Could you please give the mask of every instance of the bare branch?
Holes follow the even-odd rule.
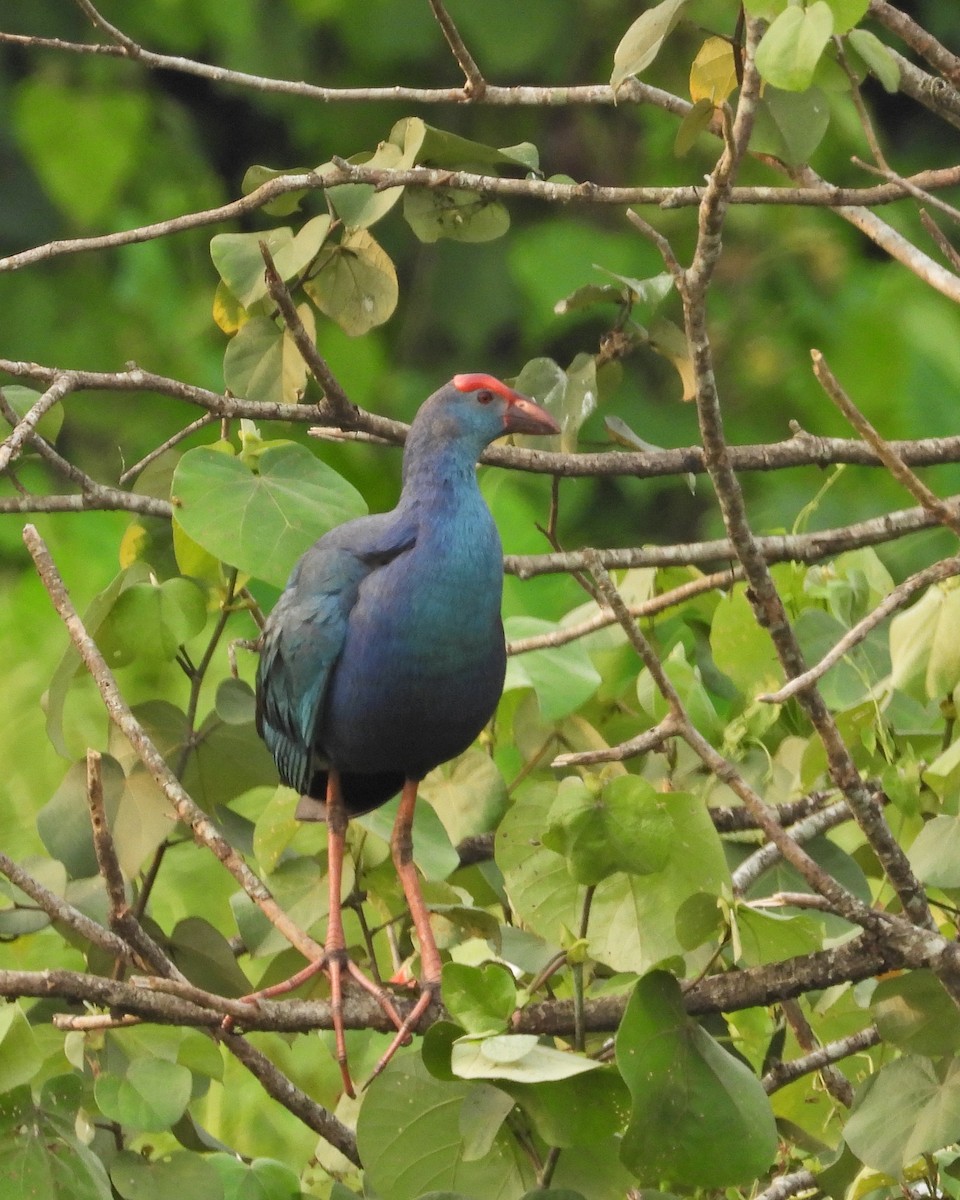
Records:
[[[735,894],[742,896],[757,880],[781,858],[780,848],[772,842],[768,842],[746,858],[731,874]],[[843,800],[806,817],[790,826],[790,835],[798,843],[802,844],[851,818],[849,807]]]
[[[846,526],[803,534],[756,536],[753,541],[759,556],[768,564],[780,562],[814,562],[844,551],[896,540],[908,533],[931,528],[939,522],[923,507],[897,511]],[[717,539],[711,541],[665,546],[650,546],[598,551],[602,565],[609,570],[643,567],[710,564],[735,559],[736,551],[732,539]],[[505,570],[525,580],[541,574],[581,570],[585,568],[590,549],[549,554],[505,556]]]
[[[69,373],[64,373],[53,380],[48,388],[31,407],[0,446],[0,473],[7,469],[19,455],[24,445],[35,431],[38,423],[46,413],[58,403],[74,388],[75,384]]]
[[[811,350],[814,373],[827,395],[850,423],[872,448],[894,478],[938,520],[960,536],[960,520],[957,507],[941,500],[910,470],[900,457],[859,410],[847,394],[827,364],[819,350]]]
[[[836,206],[837,213],[890,255],[931,287],[955,302],[960,302],[960,277],[932,259],[901,234],[865,206],[844,204]],[[792,168],[791,175],[812,188],[829,189],[829,185],[808,166]]]
[[[796,1172],[786,1174],[776,1177],[769,1186],[756,1196],[756,1200],[789,1200],[793,1197],[809,1191],[815,1191],[819,1188],[816,1176],[809,1170],[803,1169]]]
[[[631,618],[640,619],[653,616],[705,592],[729,587],[743,576],[739,569],[728,569],[697,578],[641,603],[627,607]],[[509,642],[507,647],[508,655],[517,655],[536,650],[562,646],[618,622],[617,616],[609,609],[601,608],[592,616],[576,624],[563,627],[545,634],[531,636]]]
[[[203,812],[188,795],[123,699],[110,670],[77,613],[43,541],[33,526],[29,525],[24,528],[24,539],[53,605],[65,624],[75,646],[98,687],[109,717],[126,737],[183,822],[190,830],[198,844],[208,848],[234,877],[246,893],[284,937],[309,960],[319,960],[323,955],[323,948],[295,925],[277,904],[267,888],[219,833]]]
[[[118,481],[122,486],[135,478],[151,463],[195,432],[216,421],[216,415],[207,413],[187,425],[172,435],[136,463],[121,474]]]
[[[782,1002],[781,1009],[801,1049],[810,1056],[821,1050],[819,1042],[796,999],[791,998]],[[823,1084],[828,1093],[839,1103],[849,1109],[853,1104],[853,1089],[849,1081],[833,1063],[828,1060],[820,1063],[818,1070]]]
[[[478,66],[466,46],[456,26],[441,0],[429,0],[431,8],[449,46],[465,76],[466,83],[464,91],[471,100],[481,100],[487,88],[486,82]]]
[[[761,1082],[765,1090],[769,1094],[804,1076],[852,1055],[860,1053],[880,1043],[881,1037],[875,1025],[868,1027],[844,1038],[823,1045],[796,1059],[777,1063],[763,1075]]]
[[[960,210],[901,176],[889,168],[878,167],[863,161],[855,156],[852,160],[854,164],[873,174],[878,175],[892,182],[897,182],[916,199],[939,210],[956,222],[960,222]]]
[[[78,933],[81,937],[116,957],[128,957],[131,951],[122,940],[44,886],[0,850],[0,872],[13,884],[28,896],[53,921],[58,922]]]
[[[931,34],[920,26],[915,20],[895,7],[886,0],[870,0],[869,14],[876,19],[886,28],[894,33],[955,85],[960,88],[960,58],[951,52]]]
[[[849,630],[819,662],[800,675],[793,678],[782,688],[775,692],[758,695],[757,699],[768,703],[781,704],[820,678],[852,649],[866,638],[885,618],[906,605],[916,593],[933,584],[960,574],[960,555],[939,562],[914,574],[897,586],[868,614]]]
[[[666,716],[655,726],[631,739],[616,746],[595,750],[557,755],[550,764],[555,770],[573,766],[583,766],[616,761],[622,761],[640,756],[660,748],[665,741],[683,732],[682,723],[672,712]]]
[[[706,193],[703,186],[607,187],[588,181],[577,185],[529,178],[511,178],[421,167],[399,170],[341,163],[321,172],[285,175],[269,180],[249,194],[224,205],[109,234],[50,242],[0,259],[0,271],[10,271],[63,255],[145,242],[186,230],[224,223],[259,209],[271,200],[294,191],[321,189],[347,183],[367,183],[381,189],[399,186],[467,189],[488,195],[524,197],[561,205],[580,202],[618,206],[651,204],[669,208],[698,206]],[[806,185],[798,187],[750,187],[730,189],[727,204],[780,204],[837,208],[847,219],[853,219],[843,208],[859,212],[867,206],[893,202],[910,195],[901,184],[888,183],[865,189],[834,188],[810,170],[806,175],[798,169],[797,176]],[[911,182],[927,191],[958,184],[960,168],[950,168],[911,176]]]
[[[278,308],[297,348],[324,394],[328,410],[327,416],[339,425],[352,426],[357,421],[357,411],[305,328],[289,290],[277,271],[272,255],[265,241],[260,241],[260,248],[265,264],[265,277],[268,291]]]

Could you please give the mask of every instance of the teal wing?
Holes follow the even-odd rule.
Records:
[[[311,781],[323,764],[323,747],[316,743],[330,677],[343,646],[351,614],[364,578],[415,545],[416,527],[393,513],[354,520],[326,534],[299,560],[282,595],[263,629],[257,680],[257,728],[275,758],[282,781],[303,794],[309,793]]]

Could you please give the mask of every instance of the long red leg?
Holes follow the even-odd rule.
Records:
[[[348,1066],[342,1008],[342,984],[344,971],[375,999],[405,1039],[409,1037],[404,1024],[384,989],[368,978],[347,956],[343,927],[341,898],[343,861],[348,818],[341,793],[339,773],[331,769],[328,775],[326,802],[326,816],[328,827],[328,864],[329,910],[324,955],[286,980],[243,997],[247,1002],[277,996],[293,990],[321,970],[327,972],[331,988],[331,1010],[336,1043],[336,1055],[340,1068],[344,1089],[353,1098],[355,1094]]]
[[[404,785],[391,839],[393,861],[405,894],[419,942],[422,973],[421,994],[393,1041],[379,1061],[370,1079],[375,1078],[384,1068],[400,1046],[409,1041],[410,1033],[440,991],[442,963],[429,920],[429,914],[422,893],[412,851],[412,827],[419,781],[407,779]]]

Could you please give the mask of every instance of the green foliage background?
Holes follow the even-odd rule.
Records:
[[[534,142],[545,173],[617,185],[700,181],[716,160],[716,144],[702,137],[684,158],[674,154],[677,119],[649,106],[530,108],[315,103],[145,70],[130,62],[5,45],[0,61],[1,254],[55,239],[141,225],[233,199],[251,164],[290,169],[374,149],[406,115],[493,147]],[[419,863],[456,924],[449,843],[497,826],[497,866],[510,879],[510,902],[535,936],[514,951],[534,975],[560,926],[570,960],[601,963],[593,995],[617,995],[654,967],[705,970],[721,931],[719,915],[696,910],[704,894],[724,893],[738,850],[723,851],[700,801],[709,791],[691,758],[653,757],[638,775],[609,768],[588,783],[535,774],[513,808],[502,791],[547,736],[582,748],[599,729],[611,744],[663,715],[623,636],[608,633],[551,660],[515,659],[498,722],[495,760],[478,750],[425,789],[447,828],[418,828]],[[615,1050],[620,1071],[552,1079],[550,1061],[525,1057],[529,1074],[503,1085],[503,1046],[485,1046],[456,1081],[435,1077],[413,1053],[401,1057],[363,1103],[358,1134],[369,1196],[518,1195],[536,1182],[500,1106],[512,1096],[533,1140],[562,1148],[554,1184],[605,1198],[630,1185],[720,1188],[766,1171],[776,1135],[755,1075],[776,1032],[768,1010],[751,1009],[703,1028],[684,1015],[667,973],[654,970],[638,987]],[[847,435],[809,372],[809,348],[818,347],[888,438],[954,433],[960,362],[956,313],[912,275],[870,248],[854,230],[817,209],[736,207],[730,215],[709,314],[731,443],[782,440],[792,420],[813,434]],[[594,306],[558,316],[556,302],[610,272],[645,280],[663,269],[655,252],[612,208],[510,204],[510,233],[485,243],[417,241],[396,212],[375,227],[399,274],[400,305],[391,320],[357,339],[318,319],[317,343],[355,404],[408,421],[424,396],[458,370],[515,376],[528,360],[548,355],[564,366],[596,349],[611,314]],[[345,1166],[196,1032],[153,1029],[109,1035],[94,1096],[101,1115],[138,1131],[110,1165],[114,1185],[125,1198],[184,1194],[346,1196],[323,1170]],[[3,353],[13,358],[113,372],[125,362],[222,392],[226,338],[210,316],[217,276],[204,229],[106,252],[69,255],[0,278]],[[170,0],[105,10],[133,38],[152,48],[286,79],[320,79],[329,86],[461,84],[426,2],[333,0]],[[0,725],[2,850],[20,862],[49,854],[58,836],[73,879],[84,879],[83,780],[51,747],[40,702],[64,653],[65,637],[22,547],[17,517],[0,519],[0,652],[7,717]],[[694,602],[656,625],[657,644],[701,731],[767,783],[771,803],[824,784],[823,756],[792,708],[761,717],[753,698],[778,676],[741,591]],[[889,672],[891,648],[884,630],[827,687],[865,773],[879,773],[895,802],[896,832],[911,843],[931,816],[955,837],[957,787],[937,700],[954,686],[929,642],[902,669],[900,706],[881,722],[873,689]],[[274,793],[270,765],[251,733],[242,690],[231,697],[226,656],[218,653],[207,677],[203,712],[217,710],[238,777],[208,778],[201,763],[185,781],[197,800],[228,821],[242,848],[256,855],[281,901],[308,926],[324,915],[317,832],[292,832],[290,797]],[[618,0],[450,0],[450,12],[491,82],[605,82],[636,5]],[[960,1137],[949,1118],[884,1146],[884,1118],[907,1089],[919,1114],[955,1106],[949,1034],[925,1043],[895,1021],[914,998],[897,993],[869,1011],[904,1057],[878,1084],[840,1159],[841,1195],[863,1164],[894,1177],[916,1156]],[[723,531],[707,481],[602,479],[565,483],[559,523],[565,545],[629,545],[717,536]],[[215,961],[227,994],[244,991],[234,962],[195,920],[259,946],[272,979],[296,965],[234,897],[226,874],[196,874],[197,850],[186,841],[168,853],[150,915],[182,955]],[[829,576],[782,567],[777,574],[808,648],[825,648],[903,575],[947,552],[948,535],[938,530],[842,561]],[[71,397],[57,446],[94,477],[112,478],[197,414],[180,402],[108,392]],[[579,449],[608,448],[611,416],[657,446],[696,444],[697,417],[667,359],[643,348],[606,373],[601,406],[579,431]],[[828,490],[818,468],[743,478],[755,530],[838,525],[908,503],[886,473],[841,472]],[[167,534],[141,521],[149,551],[135,552],[123,513],[36,518],[81,612],[137,556],[169,575]],[[53,1029],[14,1018],[0,1028],[2,1129],[23,1121],[33,1102],[18,1085],[64,1079],[78,1052]],[[146,577],[130,577],[129,626],[107,629],[127,701],[186,704],[188,687],[171,654],[127,655],[132,641],[156,620]],[[389,508],[398,488],[399,452],[360,444],[315,443],[298,427],[261,425],[259,437],[299,443],[353,483],[370,509]],[[541,552],[551,490],[547,477],[487,472],[484,485],[509,553]],[[673,1125],[656,1098],[676,1094],[682,1077],[703,1080],[704,1096],[737,1095],[739,1109],[726,1128],[683,1127],[689,1162],[655,1162],[654,1119]],[[950,160],[942,127],[873,84],[867,89],[889,153],[903,174]],[[814,950],[849,927],[794,912],[782,924],[750,911],[738,929],[748,966]],[[840,1148],[831,1101],[801,1081],[776,1095],[780,1126],[825,1167]],[[575,609],[583,594],[566,574],[506,583],[508,633],[525,637]],[[444,1000],[463,1031],[501,1034],[517,997],[502,978],[469,976],[444,978]],[[685,97],[690,63],[706,31],[731,29],[732,4],[703,0],[643,79]],[[863,183],[849,156],[869,153],[845,92],[825,88],[832,124],[811,163],[834,183]],[[332,1058],[274,1034],[253,1038],[316,1100],[336,1105],[339,1079]],[[123,759],[89,679],[78,678],[66,697],[64,735],[71,758],[92,744]],[[84,41],[90,28],[77,8],[0,0],[0,29]],[[2,944],[3,969],[83,968],[83,956],[50,927]],[[844,831],[817,852],[857,895],[876,898],[885,887],[858,838]],[[432,1172],[427,1151],[411,1154],[410,1176],[397,1183],[397,1128],[414,1148],[463,1137],[467,1104],[478,1129],[458,1169]],[[355,849],[385,912],[400,908],[382,861],[383,812],[364,821]],[[186,1155],[181,1116],[193,1087],[192,1119],[253,1162],[243,1173],[227,1153]],[[861,1027],[870,997],[851,989],[823,1010],[821,1041]],[[43,1095],[47,1137],[68,1137],[90,1096]],[[171,599],[179,641],[201,648],[210,627],[194,596]],[[685,260],[694,248],[695,209],[656,212],[656,224]],[[916,4],[917,19],[949,45],[960,41],[960,19],[946,5]],[[477,913],[496,902],[498,880],[477,870],[459,879]],[[924,880],[951,896],[958,883],[927,833]],[[742,1151],[728,1178],[699,1174],[714,1138]],[[350,1038],[355,1070],[376,1062],[381,1041],[362,1033]],[[93,1152],[79,1150],[86,1197],[106,1195]],[[924,476],[940,495],[960,491],[960,469],[945,465]],[[883,216],[922,244],[914,209],[898,205]],[[576,937],[585,886],[597,885],[590,939]],[[249,585],[262,607],[273,605],[278,583],[265,568]],[[924,977],[919,1009],[944,1016],[938,983]],[[151,710],[151,730],[177,744],[171,712]],[[690,903],[686,946],[664,897]],[[667,818],[652,785],[667,774],[677,790]],[[43,466],[28,458],[20,478],[42,491]],[[747,163],[741,183],[771,182],[763,164]],[[243,455],[292,453],[248,438]],[[645,597],[653,582],[636,575],[622,585]],[[232,617],[231,636],[253,636],[251,621]],[[600,792],[611,828],[592,825]],[[426,1118],[397,1119],[411,1097]],[[920,772],[935,762],[925,794],[917,800]],[[165,837],[160,817],[137,836]],[[170,492],[159,470],[143,487]],[[140,1157],[147,1142],[174,1157]],[[613,1153],[623,1130],[627,1171]],[[271,227],[259,213],[241,231]],[[210,428],[184,445],[210,445]],[[46,1194],[71,1195],[63,1179]]]

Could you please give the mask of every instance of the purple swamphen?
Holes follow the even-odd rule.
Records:
[[[301,557],[263,631],[257,682],[257,727],[278,764],[281,780],[301,793],[298,818],[328,821],[330,902],[324,959],[294,978],[301,979],[320,966],[329,973],[338,1054],[346,1088],[351,1091],[340,1010],[343,971],[376,996],[400,1030],[377,1069],[382,1068],[439,991],[441,964],[412,858],[411,833],[418,783],[430,770],[466,750],[492,716],[502,691],[506,658],[500,610],[503,572],[501,542],[476,480],[476,462],[487,444],[508,433],[555,434],[560,428],[545,410],[488,374],[460,374],[425,401],[411,426],[404,450],[402,493],[393,511],[352,520],[324,535]],[[391,839],[392,855],[419,939],[423,990],[407,1021],[402,1023],[381,990],[346,957],[340,905],[341,869],[347,819],[382,805],[400,791],[401,800]]]

